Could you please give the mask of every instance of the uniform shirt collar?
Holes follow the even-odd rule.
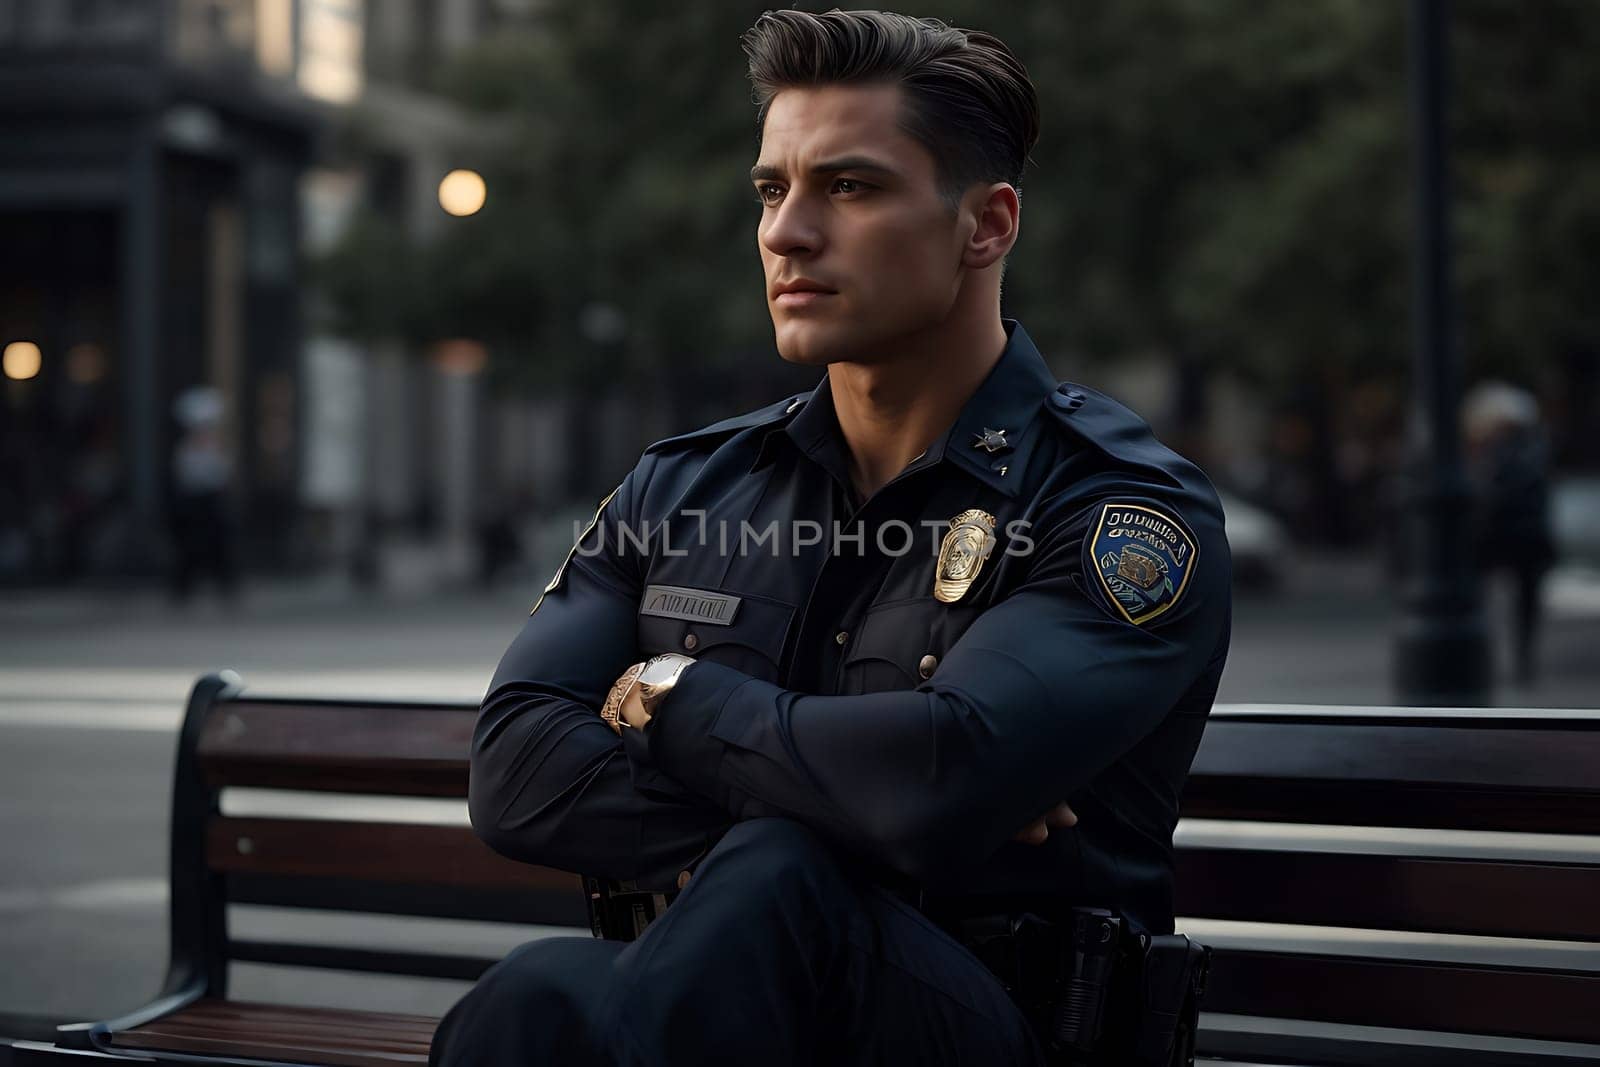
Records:
[[[1012,497],[1022,490],[1021,468],[1037,434],[1033,419],[1043,402],[1057,387],[1055,376],[1018,320],[1001,319],[1009,341],[991,372],[963,407],[952,427],[907,467],[911,471],[949,460],[971,472],[975,477]],[[826,374],[779,433],[776,429],[763,440],[756,462],[758,466],[769,458],[774,442],[786,437],[800,452],[837,474],[848,465]],[[1004,442],[992,452],[978,445],[988,431],[1003,431]],[[995,434],[989,434],[990,443],[998,443]]]
[[[964,467],[982,481],[1012,497],[1022,490],[1022,470],[1040,431],[1034,416],[1057,386],[1057,379],[1018,320],[1002,319],[1009,340],[998,363],[962,409],[949,433],[930,450],[927,458],[931,460],[937,447],[942,458]],[[991,451],[979,444],[987,436],[996,447]]]

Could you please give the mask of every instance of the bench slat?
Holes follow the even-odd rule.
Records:
[[[398,916],[410,916],[581,928],[587,932],[590,922],[586,900],[566,886],[551,890],[509,887],[492,890],[379,882],[368,879],[314,878],[254,874],[236,872],[224,876],[225,899],[231,904],[313,909]]]
[[[321,945],[230,939],[226,948],[233,961],[470,981],[475,981],[490,967],[499,961],[499,957],[493,958],[429,952],[401,952]],[[516,944],[507,944],[506,951],[512,951]]]
[[[1177,850],[1177,913],[1187,916],[1265,922],[1539,938],[1600,941],[1600,867],[1347,854],[1199,848]]]
[[[1283,722],[1231,719],[1224,716],[1209,720],[1191,770],[1194,775],[1306,780],[1354,783],[1374,782],[1600,796],[1600,784],[1592,771],[1600,757],[1600,721],[1554,725],[1403,725],[1361,722]]]
[[[429,1047],[438,1019],[429,1016],[293,1007],[207,999],[143,1026],[111,1035],[111,1044],[117,1048],[248,1057],[349,1067],[394,1067],[426,1064]]]
[[[1228,1062],[1269,1065],[1316,1064],[1326,1067],[1593,1067],[1600,1059],[1600,1046],[1585,1043],[1549,1042],[1530,1039],[1358,1026],[1201,1012],[1197,1046],[1197,1067],[1223,1067],[1214,1057],[1222,1057]]]
[[[1182,817],[1286,823],[1549,833],[1600,834],[1600,798],[1593,794],[1517,792],[1477,789],[1396,785],[1379,781],[1325,782],[1286,778],[1196,774],[1188,780],[1181,803]]]
[[[301,1028],[309,1032],[339,1032],[368,1035],[383,1039],[400,1033],[414,1037],[420,1034],[431,1035],[438,1021],[434,1016],[414,1013],[390,1013],[308,1006],[273,1004],[250,1001],[235,1001],[207,998],[199,1001],[178,1013],[190,1019],[224,1023],[230,1022],[272,1026],[278,1028]]]
[[[1424,962],[1267,953],[1220,949],[1215,951],[1204,1004],[1207,1012],[1298,1019],[1380,1027],[1492,1034],[1556,1041],[1591,1042],[1596,1038],[1595,1006],[1600,1003],[1600,975]]]
[[[466,797],[470,741],[476,717],[475,710],[461,706],[403,705],[347,705],[332,703],[235,700],[221,705],[205,722],[196,751],[207,782],[212,787],[242,786],[414,796]]]
[[[267,1041],[280,1048],[293,1047],[343,1046],[373,1053],[400,1053],[415,1050],[418,1036],[431,1040],[431,1029],[408,1040],[399,1029],[374,1025],[341,1027],[322,1023],[304,1023],[291,1019],[280,1018],[269,1024],[243,1017],[231,1019],[162,1019],[125,1033],[115,1044],[123,1046],[138,1042],[152,1043],[161,1040],[200,1038],[213,1042],[245,1043]]]
[[[313,820],[214,817],[207,826],[207,863],[213,870],[320,878],[344,878],[465,888],[582,891],[581,879],[574,874],[512,861],[493,852],[464,827]]]
[[[167,1031],[159,1030],[131,1033],[115,1047],[131,1050],[163,1051],[240,1059],[258,1059],[279,1062],[302,1063],[319,1067],[389,1067],[427,1063],[428,1045],[419,1045],[393,1050],[371,1048],[359,1043],[347,1048],[333,1046],[331,1042],[282,1040],[273,1035],[216,1035],[188,1030]]]

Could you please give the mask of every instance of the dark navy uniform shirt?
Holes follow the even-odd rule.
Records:
[[[476,831],[500,853],[531,862],[668,889],[739,818],[792,816],[894,880],[948,900],[1038,897],[1118,908],[1152,932],[1171,929],[1172,834],[1181,790],[1223,669],[1230,631],[1230,564],[1219,500],[1199,469],[1160,444],[1143,421],[1102,393],[1056,380],[1021,325],[1007,319],[1008,347],[947,434],[865,502],[856,497],[826,378],[814,391],[652,446],[609,498],[503,658],[482,706],[471,750],[470,810]],[[666,651],[695,657],[647,730],[614,733],[596,714],[611,685],[630,664]],[[939,551],[952,519],[975,509],[995,519],[993,549],[958,600],[934,597]],[[1036,846],[1012,842],[1014,833],[1064,799],[1081,820]]]

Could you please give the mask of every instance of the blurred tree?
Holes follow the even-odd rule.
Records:
[[[1096,360],[1152,352],[1175,362],[1180,444],[1195,449],[1212,371],[1237,373],[1314,434],[1307,455],[1322,514],[1336,513],[1338,407],[1348,390],[1400,396],[1408,367],[1411,203],[1404,5],[1355,0],[1313,0],[1265,6],[1246,0],[1130,0],[1013,5],[943,0],[917,12],[992,31],[1016,47],[1040,92],[1044,131],[1024,180],[1024,229],[1006,279],[1005,304],[1049,350]],[[624,375],[656,393],[683,424],[772,396],[798,380],[772,356],[753,230],[759,211],[744,175],[758,148],[738,37],[766,5],[756,1],[663,6],[638,0],[551,0],[538,36],[500,38],[448,64],[437,85],[467,106],[512,119],[518,135],[487,171],[489,205],[414,257],[413,279],[395,278],[390,237],[359,226],[336,257],[348,266],[333,292],[354,324],[382,318],[382,286],[410,295],[389,317],[410,334],[443,336],[469,328],[529,377],[595,389]],[[1462,339],[1471,365],[1531,381],[1545,369],[1592,365],[1600,340],[1590,248],[1600,228],[1600,165],[1584,108],[1600,95],[1600,68],[1587,61],[1600,43],[1600,6],[1589,0],[1460,0],[1453,39]]]
[[[738,38],[754,16],[746,4],[678,5],[564,0],[553,4],[538,38],[501,41],[459,59],[442,73],[441,86],[461,102],[515,116],[519,136],[488,175],[490,204],[429,253],[451,279],[436,298],[463,318],[503,326],[499,341],[527,352],[537,373],[599,386],[629,376],[686,402],[703,393],[694,383],[721,377],[717,364],[769,336],[753,229],[758,206],[744,176],[758,146]],[[471,260],[470,273],[456,272],[453,265]]]
[[[327,326],[332,332],[367,342],[415,332],[416,326],[402,321],[407,309],[414,306],[417,284],[412,267],[415,251],[398,223],[370,209],[357,213],[337,246],[313,264],[309,277],[321,297],[328,316]]]
[[[1600,407],[1600,305],[1593,299],[1598,265],[1592,251],[1600,245],[1600,139],[1596,135],[1592,103],[1600,94],[1600,72],[1590,58],[1600,49],[1600,5],[1574,0],[1527,5],[1481,0],[1459,8],[1455,36],[1460,104],[1455,132],[1458,169],[1459,280],[1462,290],[1463,338],[1472,372],[1518,381],[1541,392],[1556,418],[1561,458],[1570,463],[1600,466],[1600,440],[1589,430]]]

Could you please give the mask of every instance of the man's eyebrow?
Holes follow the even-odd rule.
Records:
[[[850,156],[821,162],[809,168],[812,175],[819,176],[846,170],[862,170],[875,172],[891,177],[899,177],[898,172],[886,165],[868,157],[860,156]],[[751,181],[781,180],[783,176],[782,170],[770,165],[758,164],[751,169],[750,175]]]

